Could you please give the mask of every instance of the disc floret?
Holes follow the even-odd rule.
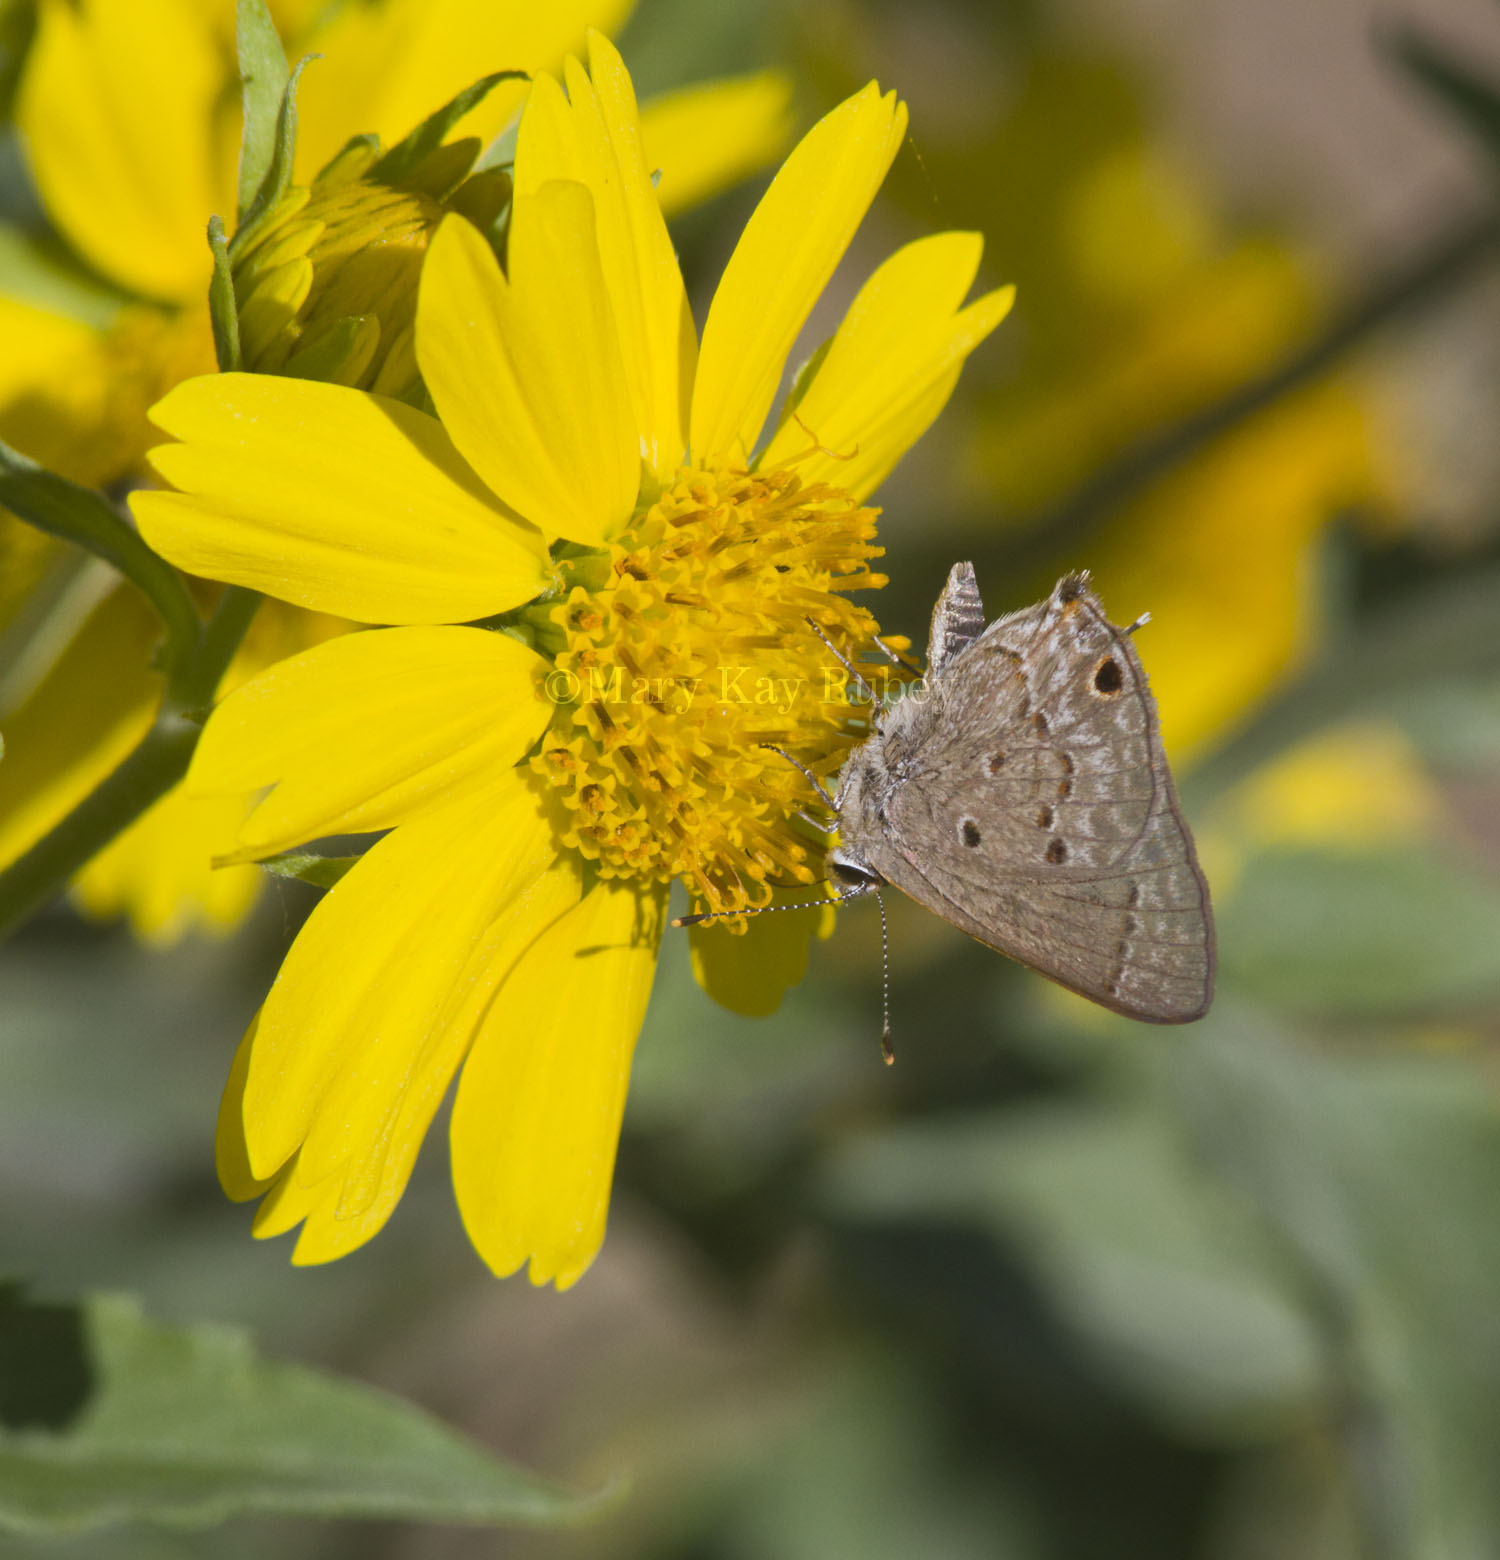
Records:
[[[727,914],[769,902],[773,885],[822,880],[822,846],[794,817],[813,802],[806,779],[765,743],[793,752],[816,774],[832,774],[864,731],[865,706],[838,658],[853,661],[873,644],[879,625],[847,593],[883,586],[885,577],[871,571],[877,512],[830,485],[805,482],[792,470],[753,472],[727,467],[687,467],[631,519],[595,580],[576,584],[550,614],[563,639],[552,683],[561,701],[532,766],[558,792],[566,810],[564,842],[587,857],[601,876],[684,881],[697,904]]]

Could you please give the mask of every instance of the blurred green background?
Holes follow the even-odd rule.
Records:
[[[240,935],[153,953],[58,906],[0,951],[0,1266],[46,1298],[127,1289],[160,1321],[245,1324],[270,1356],[322,1365],[401,1394],[526,1466],[581,1487],[631,1481],[601,1518],[563,1533],[243,1517],[208,1532],[123,1528],[74,1539],[0,1539],[16,1557],[640,1557],[644,1560],[1477,1560],[1500,1553],[1500,269],[1496,247],[1461,250],[1496,204],[1494,155],[1400,60],[1390,15],[1369,1],[962,0],[643,0],[620,42],[642,92],[765,63],[793,72],[801,127],[873,74],[911,102],[911,140],[807,336],[822,339],[869,268],[897,243],[942,226],[986,233],[985,282],[1019,284],[1016,312],[972,362],[945,418],[881,493],[891,586],[877,605],[883,626],[923,642],[929,608],[953,560],[973,557],[992,616],[1034,600],[1065,567],[1089,566],[1116,621],[1154,614],[1140,642],[1217,902],[1223,978],[1209,1019],[1166,1033],[1090,1010],[890,895],[895,1068],[879,1065],[880,950],[874,905],[853,907],[776,1017],[752,1023],[717,1010],[692,984],[684,936],[670,937],[635,1068],[609,1237],[593,1270],[565,1296],[491,1278],[462,1234],[438,1130],[388,1231],[336,1266],[297,1270],[216,1187],[212,1119],[233,1047],[313,897],[279,880]],[[1500,80],[1500,11],[1485,0],[1414,0],[1400,15],[1467,68]],[[759,189],[748,186],[683,219],[677,236],[701,306]],[[39,222],[12,141],[0,149],[6,220]],[[25,45],[27,7],[9,6],[0,79]],[[1290,362],[1294,371],[1249,416],[1239,393]]]

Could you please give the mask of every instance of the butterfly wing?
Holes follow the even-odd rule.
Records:
[[[1153,1022],[1185,1022],[1203,1015],[1212,998],[1214,942],[1209,894],[1175,795],[1144,670],[1130,637],[1113,626],[1080,577],[1064,579],[1048,601],[998,621],[933,679],[934,712],[916,724],[883,808],[884,825],[860,843],[871,866],[903,891],[988,945],[1117,1012]]]

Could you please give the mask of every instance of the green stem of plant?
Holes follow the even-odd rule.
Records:
[[[1500,212],[1489,211],[1458,228],[1426,254],[1375,287],[1322,334],[1263,375],[1174,426],[1147,437],[1092,476],[1054,508],[1025,523],[1010,553],[1040,558],[1078,547],[1104,520],[1170,470],[1289,393],[1318,378],[1379,329],[1418,308],[1441,298],[1476,265],[1492,257],[1500,244]]]
[[[141,743],[88,797],[0,875],[0,938],[8,934],[61,889],[83,866],[185,775],[215,692],[262,599],[253,591],[232,587],[224,592],[211,619],[200,627],[193,645],[169,664],[167,683],[156,719]]]

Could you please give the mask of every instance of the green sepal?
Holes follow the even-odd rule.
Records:
[[[464,137],[437,146],[403,178],[401,188],[407,192],[423,194],[440,203],[466,179],[481,148],[481,141],[476,137]]]
[[[493,73],[481,79],[455,96],[449,103],[432,114],[386,153],[370,171],[369,177],[393,187],[405,187],[410,176],[443,142],[450,129],[476,106],[503,80],[530,80],[528,72],[509,70]]]
[[[1481,141],[1490,155],[1500,158],[1500,85],[1472,71],[1428,38],[1411,28],[1400,28],[1391,36],[1390,44],[1396,56],[1410,74],[1464,126]]]
[[[255,863],[271,874],[282,878],[293,879],[326,889],[334,887],[361,858],[359,855],[341,856],[328,856],[308,851],[288,851]]]
[[[575,1524],[594,1515],[613,1492],[573,1492],[506,1461],[411,1403],[333,1373],[265,1357],[241,1329],[209,1324],[173,1325],[152,1321],[130,1295],[95,1295],[73,1304],[11,1301],[0,1312],[0,1327],[16,1339],[0,1361],[13,1366],[0,1383],[0,1532],[54,1535],[148,1523],[199,1529],[238,1516],[271,1514],[535,1528]]]
[[[514,166],[518,142],[519,122],[518,117],[503,130],[482,154],[476,167],[476,172],[491,169],[510,171]]]
[[[777,422],[777,433],[793,417],[806,395],[828,355],[834,338],[828,337],[815,350],[797,369],[787,395],[784,400]]]
[[[351,183],[363,178],[381,154],[381,145],[378,135],[367,133],[350,137],[340,149],[316,174],[314,182],[320,184]]]
[[[290,73],[281,95],[270,162],[252,203],[244,213],[229,246],[230,259],[235,258],[252,242],[259,229],[275,210],[291,184],[295,157],[297,129],[296,93],[302,71],[320,55],[309,55],[300,60]]]
[[[0,441],[0,504],[34,527],[75,544],[109,563],[143,592],[159,613],[167,630],[166,663],[170,666],[197,643],[202,623],[181,575],[150,549],[139,534],[102,495],[51,472]]]
[[[463,216],[495,245],[498,251],[503,248],[504,228],[513,192],[512,178],[508,170],[498,168],[483,168],[472,173],[444,201],[446,208]]]
[[[353,315],[342,318],[329,330],[291,355],[279,371],[281,376],[350,385],[359,374],[349,375],[344,370],[357,359],[362,367],[370,363],[378,346],[380,331],[379,318],[374,315]]]
[[[238,220],[243,223],[271,168],[275,153],[279,112],[289,79],[288,65],[281,42],[264,0],[237,0],[236,33],[239,72],[242,85],[243,123],[238,180]]]
[[[209,289],[209,308],[217,362],[220,372],[238,371],[242,367],[237,308],[225,230],[222,220],[216,215],[209,218],[208,239],[213,258],[213,272]]]

